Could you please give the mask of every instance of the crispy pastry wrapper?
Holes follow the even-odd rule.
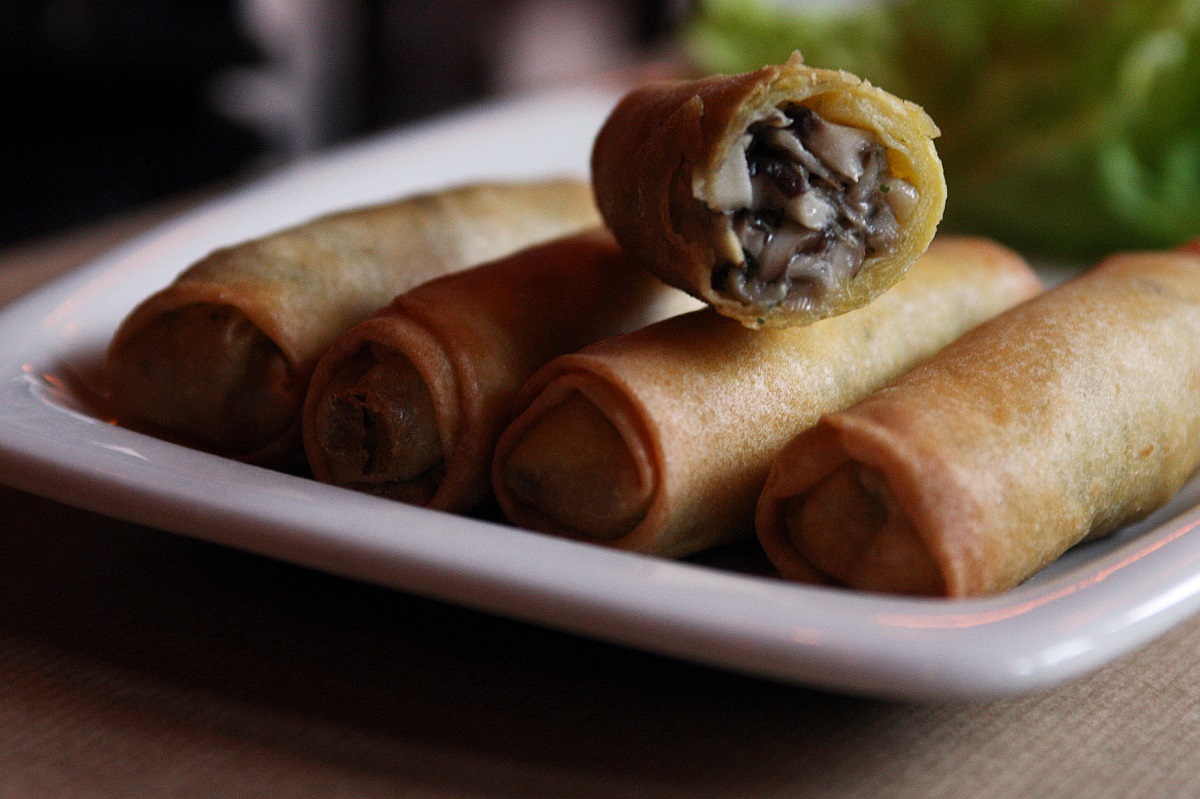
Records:
[[[933,239],[945,205],[946,186],[934,142],[938,128],[919,106],[897,98],[849,73],[808,67],[797,53],[786,63],[743,74],[651,83],[631,92],[618,103],[596,138],[592,158],[592,180],[601,214],[622,245],[666,281],[705,301],[719,312],[752,327],[802,325],[863,306],[894,285],[912,265]],[[895,205],[898,229],[893,241],[868,248],[865,258],[846,272],[823,265],[794,283],[795,297],[786,301],[741,296],[721,283],[729,273],[746,275],[748,267],[730,233],[731,178],[745,170],[748,132],[783,109],[808,108],[825,121],[866,133],[883,148],[895,188],[887,204]],[[824,242],[836,242],[840,234],[827,229]]]
[[[753,535],[754,507],[774,455],[799,431],[815,423],[822,414],[844,408],[926,358],[971,327],[1039,291],[1042,285],[1023,260],[1007,249],[980,239],[947,239],[935,243],[897,287],[867,307],[809,326],[753,331],[705,307],[557,359],[538,372],[521,392],[516,419],[500,438],[493,468],[494,491],[508,519],[518,526],[662,556],[679,557]]]
[[[608,232],[598,229],[532,247],[503,259],[431,281],[397,297],[393,303],[342,334],[317,365],[305,404],[303,430],[305,447],[314,477],[325,482],[456,513],[470,511],[490,494],[490,466],[496,440],[510,419],[513,399],[524,382],[550,359],[605,338],[627,332],[700,305],[687,295],[662,283],[624,256]]]
[[[996,593],[1016,586],[1080,541],[1108,533],[1159,508],[1179,489],[1200,461],[1200,252],[1118,254],[1076,278],[977,328],[917,369],[848,410],[831,415],[793,441],[777,458],[758,507],[757,528],[763,547],[784,577],[878,591],[963,597]]]
[[[408,289],[429,279],[512,253],[520,248],[600,224],[588,184],[570,178],[530,182],[472,184],[323,216],[280,232],[216,251],[185,270],[176,280],[137,306],[114,334],[107,356],[107,384],[114,413],[122,424],[244,461],[287,469],[301,462],[300,411],[312,368],[337,336]]]

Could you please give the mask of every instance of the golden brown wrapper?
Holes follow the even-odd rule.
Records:
[[[302,460],[299,413],[313,366],[336,337],[405,290],[438,276],[506,255],[526,246],[600,224],[588,184],[571,178],[539,181],[471,184],[327,215],[270,235],[216,251],[185,270],[173,283],[142,302],[123,322],[111,342],[107,358],[107,381],[115,414],[123,424],[241,460],[276,467],[290,467]]]
[[[523,250],[512,256],[422,284],[342,335],[318,363],[304,409],[304,443],[313,475],[319,480],[438,509],[461,512],[471,510],[490,493],[490,464],[497,437],[511,418],[512,401],[522,384],[540,367],[554,357],[698,306],[695,300],[664,284],[625,257],[607,231],[594,230]]]
[[[618,103],[596,138],[592,158],[592,180],[601,214],[622,245],[666,281],[702,299],[720,312],[753,327],[804,324],[863,306],[896,283],[931,242],[945,206],[946,183],[933,141],[938,128],[919,106],[897,98],[849,73],[808,67],[797,54],[786,63],[743,74],[650,83],[631,92]],[[745,269],[745,265],[730,264],[727,214],[712,209],[722,204],[722,167],[735,149],[744,146],[747,129],[775,108],[803,105],[833,123],[868,132],[883,145],[891,173],[917,192],[916,204],[905,212],[897,240],[865,258],[855,273],[803,308],[749,301],[716,285],[725,269]]]
[[[969,328],[1039,291],[1042,284],[1021,258],[999,245],[976,239],[946,239],[935,243],[896,288],[865,308],[809,326],[755,331],[705,308],[584,349],[549,363],[522,390],[516,419],[500,438],[493,468],[494,490],[505,514],[515,525],[674,558],[752,535],[755,504],[774,455],[798,432],[829,412],[846,407],[929,356]]]
[[[1200,252],[1122,254],[977,328],[917,369],[852,408],[829,416],[794,440],[777,459],[758,509],[758,534],[765,549],[783,576],[871,590],[963,597],[990,594],[1016,586],[1080,541],[1107,533],[1158,508],[1178,490],[1200,462]]]

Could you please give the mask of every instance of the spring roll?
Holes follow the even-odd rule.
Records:
[[[336,337],[405,290],[428,280],[600,222],[587,184],[567,179],[525,183],[474,184],[328,215],[265,237],[216,251],[185,270],[173,283],[144,301],[124,320],[109,346],[106,374],[113,411],[120,423],[237,459],[268,466],[289,467],[301,460],[300,411],[312,368]]]
[[[518,399],[519,415],[499,440],[493,470],[494,489],[506,517],[518,526],[667,557],[681,557],[753,535],[754,507],[774,455],[799,431],[815,423],[822,414],[844,408],[927,357],[971,327],[1039,291],[1042,284],[1020,257],[994,243],[967,238],[937,241],[897,286],[867,307],[808,326],[753,331],[705,307],[554,360],[533,377]]]
[[[959,597],[993,594],[1016,586],[1080,541],[1103,535],[1158,508],[1178,490],[1200,461],[1200,252],[1123,254],[975,329],[922,366],[850,409],[827,417],[795,439],[777,458],[758,507],[757,528],[764,549],[784,577],[873,591]]]
[[[592,154],[592,177],[600,212],[622,245],[661,277],[751,328],[804,324],[861,307],[895,284],[931,242],[943,212],[947,187],[933,141],[939,130],[922,109],[845,72],[808,68],[797,53],[787,63],[744,74],[648,84],[628,94],[616,106],[598,134]]]
[[[322,481],[415,504],[457,512],[470,511],[490,493],[490,464],[496,440],[508,421],[515,394],[534,371],[554,357],[698,306],[691,297],[662,283],[624,256],[608,232],[597,229],[534,247],[494,262],[431,281],[410,291],[339,338],[317,365],[305,404],[303,430],[305,448],[314,477]]]

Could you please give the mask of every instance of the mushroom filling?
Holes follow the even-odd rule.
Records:
[[[859,129],[830,122],[806,107],[786,106],[753,123],[727,156],[718,173],[710,206],[722,212],[727,224],[724,266],[714,271],[713,286],[760,308],[781,305],[798,311],[813,308],[830,290],[856,276],[866,258],[889,250],[899,238],[899,227],[911,216],[918,198],[913,186],[889,173],[886,150],[875,136]]]

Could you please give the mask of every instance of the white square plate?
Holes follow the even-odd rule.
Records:
[[[672,562],[539,535],[498,524],[421,509],[230,461],[155,439],[99,421],[70,392],[75,381],[87,379],[118,323],[135,304],[211,249],[288,226],[321,213],[467,180],[569,173],[585,177],[592,139],[616,97],[579,90],[505,102],[356,144],[284,170],[153,231],[0,311],[0,480],[18,488],[87,509],[323,570],[616,643],[780,680],[869,695],[914,698],[1004,695],[1036,690],[1090,671],[1158,635],[1200,608],[1200,535],[1189,534],[1200,521],[1200,482],[1192,481],[1168,507],[1137,527],[1071,552],[1032,582],[998,597],[960,601],[898,598],[792,584],[715,562]]]

